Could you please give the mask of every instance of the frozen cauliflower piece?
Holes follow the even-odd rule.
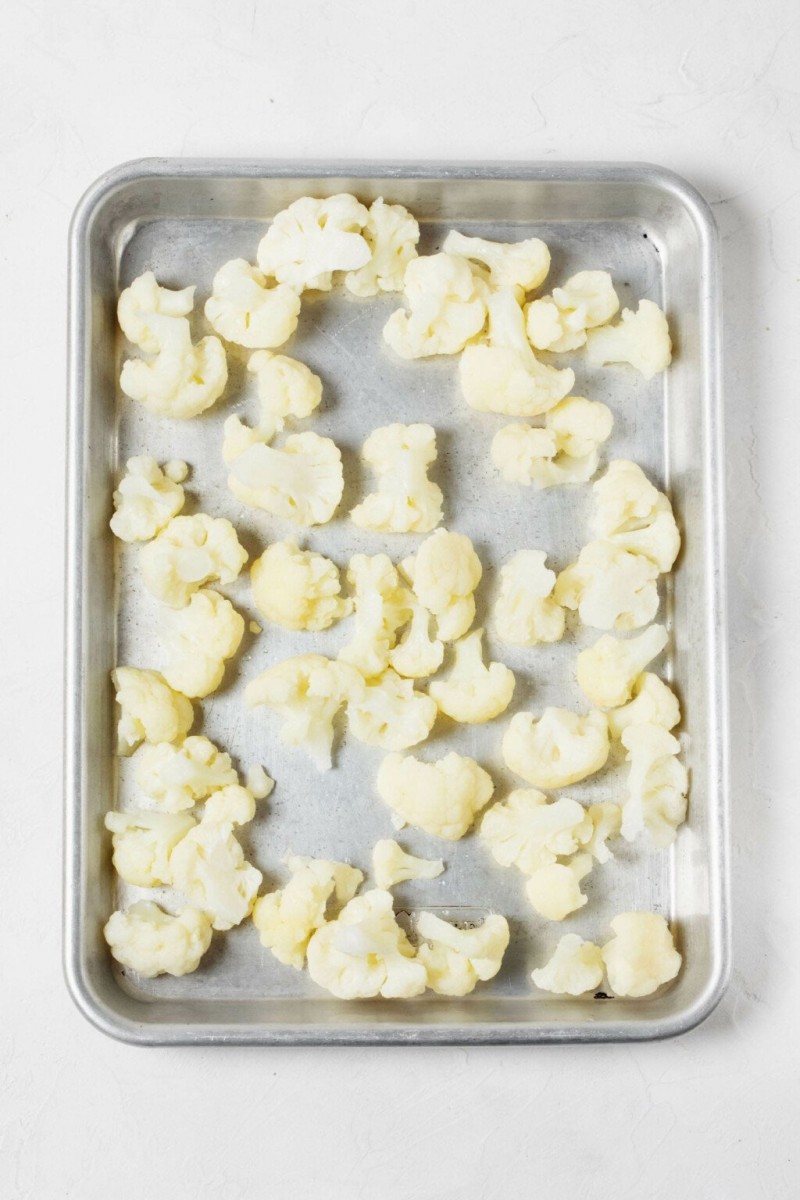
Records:
[[[510,937],[508,922],[505,917],[493,914],[486,917],[480,926],[463,930],[428,912],[422,912],[417,921],[417,932],[422,940],[417,953],[418,960],[425,966],[428,986],[436,993],[451,996],[463,996],[473,991],[478,982],[490,980],[499,972]]]
[[[620,322],[616,325],[590,331],[587,340],[587,359],[593,366],[603,366],[609,363],[625,363],[634,367],[648,380],[666,369],[672,359],[672,346],[666,316],[654,302],[644,299],[639,302],[638,311],[623,309]]]
[[[237,415],[230,416],[225,421],[222,454],[224,462],[229,465],[253,445],[270,443],[276,433],[283,430],[288,419],[299,420],[309,417],[318,407],[322,398],[322,381],[304,363],[292,358],[261,349],[249,357],[248,370],[256,376],[260,405],[260,416],[256,426],[246,425]]]
[[[600,270],[582,271],[571,277],[562,287],[553,289],[552,295],[536,299],[527,307],[527,334],[535,349],[556,352],[575,350],[586,343],[588,330],[606,324],[619,310],[619,302],[610,274]]]
[[[211,942],[212,926],[206,914],[194,908],[186,908],[176,916],[169,915],[151,901],[138,901],[125,912],[115,911],[104,927],[104,936],[113,956],[121,965],[135,971],[144,978],[152,978],[161,974],[181,976],[195,971]]]
[[[617,915],[610,924],[615,936],[602,947],[602,956],[611,989],[616,996],[637,998],[650,995],[665,983],[677,977],[683,959],[675,948],[672,935],[665,919],[656,913],[630,912]]]
[[[531,875],[526,886],[526,893],[535,911],[548,920],[560,921],[587,904],[589,898],[579,890],[581,881],[592,869],[592,857],[588,854],[578,854],[566,863],[555,863],[539,868]]]
[[[658,568],[651,560],[623,549],[608,541],[594,541],[583,547],[576,562],[564,569],[558,576],[554,591],[555,600],[566,609],[577,610],[584,625],[601,629],[614,629],[625,632],[648,625],[656,615],[659,605],[657,582]]]
[[[193,699],[206,697],[218,688],[223,678],[226,662],[236,654],[244,634],[244,620],[227,598],[212,589],[201,589],[192,596],[187,606],[173,615],[162,641],[168,655],[168,661],[162,672],[170,686]]]
[[[307,948],[308,972],[314,981],[340,999],[359,999],[380,995],[386,998],[407,998],[421,994],[425,989],[427,980],[425,968],[418,960],[406,935],[396,921],[391,894],[386,890],[374,889],[351,900],[336,919],[323,925],[312,935]]]
[[[227,519],[211,517],[201,514],[174,517],[155,539],[141,549],[140,560],[144,586],[157,599],[173,608],[184,608],[195,593],[207,583],[217,580],[225,586],[237,578],[248,557],[238,540],[234,527]]]
[[[113,496],[115,512],[110,521],[110,526],[114,535],[126,542],[146,541],[152,538],[182,509],[184,502],[184,488],[159,467],[155,459],[149,456],[140,456],[129,459],[126,464],[126,472]]]
[[[666,628],[661,625],[653,625],[636,637],[624,640],[605,635],[577,656],[577,682],[592,704],[600,708],[614,708],[629,702],[636,681],[650,661],[659,655],[667,644],[668,636]]]
[[[370,494],[351,513],[351,518],[357,526],[375,531],[401,533],[412,532],[421,533],[430,532],[442,519],[442,493],[438,485],[428,479],[427,468],[437,457],[435,430],[428,424],[405,425],[396,423],[376,430],[365,441],[361,454],[362,460],[371,466],[378,476],[378,490]]]
[[[366,265],[371,257],[371,247],[361,234],[369,219],[368,210],[351,194],[339,194],[323,199],[304,197],[297,200],[275,216],[257,251],[258,264],[263,272],[299,292],[310,289],[324,291],[331,290],[333,273],[337,271],[354,271]]]
[[[458,353],[472,337],[481,332],[486,321],[485,285],[475,277],[466,260],[452,254],[439,253],[431,256],[418,257],[409,262],[404,275],[403,290],[409,311],[399,309],[393,313],[384,327],[384,341],[401,357],[411,359],[443,354],[449,355]]]
[[[510,793],[504,802],[494,804],[483,816],[479,832],[496,861],[504,867],[515,866],[525,874],[531,875],[540,868],[555,863],[558,857],[574,854],[593,837],[594,827],[591,817],[579,803],[566,797],[548,803],[546,795],[534,789],[519,789]]]
[[[256,800],[266,799],[271,794],[275,786],[275,781],[271,778],[260,764],[254,764],[248,768],[245,777],[245,785]]]
[[[442,874],[444,870],[443,859],[429,860],[414,856],[404,851],[395,840],[388,839],[378,840],[373,849],[372,856],[373,873],[377,887],[386,890],[400,883],[412,880],[430,880]]]
[[[344,482],[340,450],[332,440],[309,431],[288,436],[284,445],[279,449],[259,443],[250,446],[232,461],[228,484],[235,496],[244,503],[305,526],[324,524],[331,519],[342,497]]]
[[[118,754],[129,755],[143,740],[150,743],[175,742],[182,740],[190,729],[194,719],[194,711],[191,701],[171,688],[160,673],[150,670],[118,666],[111,674],[117,701],[121,711],[118,726]]]
[[[620,833],[622,811],[619,805],[607,801],[592,805],[588,810],[588,814],[592,827],[588,840],[583,841],[583,847],[597,862],[602,863],[608,862],[613,856],[606,843],[609,839],[618,837]]]
[[[444,647],[441,641],[431,638],[430,633],[431,614],[418,602],[413,594],[409,593],[409,604],[411,612],[411,618],[402,637],[389,654],[389,665],[401,676],[414,679],[427,677],[436,673],[441,665],[444,655]]]
[[[611,542],[628,552],[641,555],[651,560],[661,573],[669,571],[675,562],[681,543],[680,536],[669,499],[652,485],[638,465],[626,460],[615,460],[610,463],[606,474],[593,485],[594,514],[590,523],[593,531],[598,537]]]
[[[262,272],[242,258],[227,261],[217,272],[212,283],[212,293],[205,306],[205,315],[216,332],[227,340],[248,348],[273,348],[283,345],[296,330],[301,304],[299,297],[292,288],[284,284],[268,287],[266,279]]]
[[[457,231],[450,231],[443,246],[445,253],[457,255],[478,264],[491,286],[498,289],[519,289],[523,294],[539,287],[546,277],[550,267],[550,251],[541,239],[533,238],[514,243],[500,243],[477,237],[469,237]]]
[[[688,777],[686,769],[676,756],[680,753],[680,742],[659,724],[629,725],[622,733],[621,740],[626,750],[630,767],[627,785],[627,797],[623,805],[621,833],[627,841],[633,841],[641,833],[646,833],[653,847],[664,848],[675,840],[677,828],[685,821],[687,807]]]
[[[527,338],[522,311],[513,291],[506,289],[491,295],[487,303],[489,318],[488,342],[468,346],[460,358],[459,375],[463,395],[470,407],[479,411],[518,416],[535,416],[547,412],[568,394],[574,383],[574,372],[570,369],[558,370],[537,360]]]
[[[483,629],[477,629],[453,645],[454,661],[445,679],[430,684],[429,693],[441,712],[458,722],[470,724],[486,722],[496,717],[509,706],[515,687],[515,676],[509,668],[500,662],[490,662],[488,667],[484,664],[482,647]]]
[[[164,339],[164,331],[171,329],[171,323],[191,314],[194,304],[195,286],[174,290],[159,286],[153,273],[148,271],[136,278],[131,285],[120,294],[117,307],[117,314],[120,328],[127,339],[147,354],[157,354]]]
[[[251,912],[262,878],[261,872],[246,860],[241,846],[232,830],[252,820],[255,814],[255,799],[245,788],[233,784],[214,793],[208,798],[201,821],[183,837],[171,853],[170,864],[173,885],[189,899],[193,905],[209,915],[215,930],[227,930],[239,924]]]
[[[226,354],[219,338],[208,336],[196,344],[192,343],[189,323],[186,318],[171,318],[158,327],[159,347],[156,356],[150,359],[137,358],[124,361],[119,385],[126,396],[139,402],[154,415],[177,419],[188,419],[198,415],[212,406],[223,393],[228,377]]]
[[[279,736],[284,743],[304,748],[320,771],[329,770],[332,764],[331,749],[334,735],[333,722],[335,715],[345,703],[357,700],[364,688],[363,676],[351,666],[314,654],[309,654],[287,659],[269,668],[250,682],[245,691],[245,701],[250,708],[265,705],[272,708],[286,719]]]
[[[386,669],[395,640],[396,631],[406,622],[411,614],[409,594],[400,582],[397,570],[386,555],[367,556],[358,554],[351,558],[347,574],[347,580],[354,593],[355,629],[353,639],[339,652],[338,659],[357,668],[365,678],[369,679],[380,674]]]
[[[381,197],[372,202],[362,234],[370,249],[370,259],[364,266],[347,274],[344,281],[349,291],[360,297],[370,297],[382,292],[402,291],[405,273],[408,263],[417,256],[416,246],[419,240],[420,233],[417,221],[403,206],[386,204]]]
[[[239,781],[228,754],[220,750],[205,736],[186,737],[180,746],[164,743],[143,747],[137,758],[136,785],[164,813],[176,813],[189,809],[215,791]]]
[[[256,608],[267,619],[289,630],[320,631],[326,629],[351,611],[351,602],[341,597],[341,585],[338,567],[330,560],[318,553],[300,550],[292,540],[273,542],[252,565],[250,572],[253,598]]]
[[[332,900],[341,907],[352,899],[364,877],[361,871],[344,863],[298,856],[289,856],[286,860],[291,876],[283,888],[259,897],[253,909],[253,921],[259,932],[262,945],[269,949],[280,962],[299,970],[303,968],[308,943],[313,933],[325,924],[328,905]]]
[[[413,680],[401,677],[388,668],[384,673],[368,682],[358,696],[348,704],[348,722],[353,736],[364,743],[392,751],[407,749],[425,740],[436,720],[437,707],[433,699],[414,689]]]
[[[596,773],[605,765],[609,752],[607,721],[603,713],[594,709],[584,716],[564,708],[548,707],[537,720],[531,713],[521,712],[514,716],[503,739],[502,752],[507,767],[538,788],[560,788],[584,779]]]
[[[681,717],[680,706],[677,698],[669,686],[654,674],[646,672],[637,679],[633,687],[633,698],[628,704],[612,710],[607,714],[611,733],[615,737],[619,738],[625,728],[631,725],[644,724],[657,724],[668,730],[679,724]]]
[[[500,570],[500,593],[494,609],[494,624],[497,637],[511,645],[528,646],[559,641],[563,635],[565,627],[565,611],[551,598],[557,575],[545,566],[546,552],[534,550],[518,551]]]
[[[552,956],[542,968],[533,971],[531,977],[537,988],[557,994],[576,996],[595,991],[602,983],[604,972],[602,949],[593,943],[584,940],[576,934],[567,934],[560,939]]]
[[[444,641],[454,640],[466,633],[472,623],[475,613],[474,591],[482,577],[482,566],[469,537],[439,529],[423,542],[416,555],[403,561],[402,566],[420,603],[437,618],[437,637]]]
[[[517,423],[505,426],[496,433],[491,444],[490,457],[505,480],[542,489],[554,486],[588,481],[596,471],[599,463],[599,448],[609,437],[613,424],[612,414],[604,404],[569,395],[546,414],[544,428]]]
[[[112,834],[113,864],[120,877],[128,883],[139,887],[153,887],[171,884],[170,854],[178,843],[195,825],[195,819],[190,814],[152,811],[133,811],[125,812],[111,811],[106,814],[105,826]]]
[[[490,800],[494,790],[494,784],[490,777],[474,760],[451,752],[444,758],[428,763],[410,756],[389,753],[383,761],[377,775],[377,789],[380,796],[403,821],[446,840],[455,841],[463,836],[471,826],[477,814]]]

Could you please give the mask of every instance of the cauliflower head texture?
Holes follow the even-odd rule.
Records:
[[[141,887],[153,887],[171,884],[170,854],[177,844],[195,825],[195,819],[187,813],[175,813],[152,811],[110,811],[105,818],[105,826],[112,834],[112,861],[117,872],[127,883]]]
[[[409,592],[401,583],[396,568],[385,554],[370,556],[359,554],[350,559],[347,580],[352,590],[355,615],[354,637],[339,651],[339,660],[357,668],[367,680],[379,675],[386,670],[395,641],[396,632],[409,618],[411,612]]]
[[[515,866],[526,875],[531,875],[540,868],[556,862],[558,857],[572,855],[591,839],[594,829],[592,818],[580,803],[566,797],[549,802],[543,793],[534,789],[519,789],[510,793],[504,802],[495,804],[485,812],[480,825],[480,835],[496,861],[503,867]]]
[[[534,427],[519,423],[510,424],[500,429],[493,438],[490,450],[491,460],[506,481],[542,489],[560,485],[586,482],[595,474],[599,461],[599,447],[609,438],[613,424],[612,414],[604,404],[576,396],[568,396],[545,414],[545,427]]]
[[[401,565],[419,601],[437,620],[437,637],[444,642],[454,640],[466,633],[472,623],[475,613],[474,591],[482,577],[482,566],[470,539],[464,535],[439,529],[424,541],[415,555],[404,560]]]
[[[523,294],[539,287],[546,277],[550,267],[550,253],[546,244],[536,237],[513,243],[501,243],[477,237],[471,237],[454,230],[448,233],[443,248],[446,253],[460,256],[477,265],[479,273],[493,289],[517,289]]]
[[[631,725],[650,724],[660,725],[665,729],[670,730],[680,723],[681,717],[679,701],[670,687],[654,674],[646,672],[637,678],[632,689],[633,697],[629,703],[608,712],[609,729],[614,737],[620,738],[624,729]]]
[[[358,741],[392,751],[409,748],[425,740],[436,720],[437,706],[433,699],[414,689],[413,680],[403,678],[390,668],[380,675],[368,681],[358,695],[348,703],[348,719],[350,731]]]
[[[591,529],[600,538],[611,542],[626,551],[640,555],[652,561],[660,573],[669,572],[677,557],[682,542],[669,498],[655,488],[638,465],[628,460],[614,460],[609,465],[607,472],[592,486],[594,511],[591,521]]]
[[[590,872],[593,864],[591,854],[578,854],[565,863],[554,863],[538,868],[530,877],[526,885],[526,894],[535,911],[548,920],[560,921],[587,904],[588,898],[580,889],[581,880]]]

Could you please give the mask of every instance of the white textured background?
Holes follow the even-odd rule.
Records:
[[[299,1197],[303,1200],[490,1200],[531,1196],[772,1200],[800,1197],[798,983],[798,671],[800,667],[798,517],[800,194],[799,44],[797,0],[578,0],[544,5],[533,0],[282,0],[4,0],[0,17],[0,507],[1,514],[0,652],[0,1195],[4,1200]],[[115,1044],[88,1027],[65,993],[60,965],[62,507],[64,442],[66,228],[82,189],[111,165],[140,155],[646,159],[672,167],[699,186],[714,205],[724,249],[732,664],[735,969],[729,994],[704,1027],[676,1042],[635,1047],[148,1051]]]

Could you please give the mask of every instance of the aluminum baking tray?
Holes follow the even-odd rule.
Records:
[[[101,178],[79,203],[71,229],[69,494],[68,499],[65,956],[68,984],[83,1013],[105,1032],[134,1043],[356,1043],[549,1042],[651,1039],[686,1031],[710,1013],[726,985],[729,957],[726,857],[726,687],[716,231],[708,206],[692,187],[670,172],[642,164],[423,164],[146,160],[119,167]],[[114,758],[114,707],[108,672],[117,661],[158,668],[157,607],[138,584],[135,549],[116,547],[107,526],[118,467],[133,453],[185,458],[192,466],[187,509],[231,517],[251,555],[288,529],[280,522],[242,507],[228,491],[220,451],[222,421],[250,405],[242,352],[230,350],[231,380],[224,399],[209,413],[188,423],[158,421],[119,396],[117,382],[122,350],[114,322],[117,292],[148,267],[167,285],[198,284],[197,329],[215,268],[234,255],[251,259],[270,217],[298,196],[343,192],[406,204],[421,221],[423,253],[435,250],[450,226],[504,241],[539,235],[553,250],[552,281],[589,266],[611,270],[624,303],[647,296],[666,306],[677,347],[673,367],[648,385],[627,367],[593,372],[577,353],[575,392],[608,402],[616,419],[608,456],[633,457],[670,492],[686,538],[662,605],[673,636],[664,669],[682,697],[691,783],[690,818],[667,853],[622,844],[615,862],[594,871],[587,882],[589,905],[558,927],[535,917],[525,901],[520,874],[497,868],[474,836],[443,849],[449,867],[441,879],[397,888],[400,909],[433,908],[458,920],[500,910],[512,923],[512,944],[499,977],[460,1001],[428,995],[407,1002],[336,1002],[262,949],[251,922],[215,940],[199,971],[181,979],[137,980],[114,965],[101,936],[102,923],[119,899],[102,818],[107,808],[134,802],[129,763]],[[434,473],[446,496],[446,524],[472,536],[486,568],[479,595],[479,621],[493,598],[498,565],[524,545],[546,549],[554,566],[565,566],[587,538],[588,487],[536,492],[499,483],[488,461],[488,444],[499,418],[469,411],[458,394],[454,359],[400,363],[381,344],[380,329],[398,297],[362,302],[336,293],[304,302],[300,328],[288,348],[324,379],[325,404],[313,427],[342,446],[348,487],[337,520],[309,532],[304,543],[344,563],[351,552],[386,550],[386,538],[353,528],[345,514],[365,489],[356,454],[367,431],[390,420],[429,421],[437,428],[440,456]],[[205,702],[203,728],[244,766],[261,761],[277,779],[276,790],[246,834],[246,849],[270,883],[279,881],[284,851],[342,857],[366,868],[373,841],[394,831],[372,784],[381,752],[344,740],[335,770],[320,777],[304,756],[277,741],[278,721],[242,705],[243,683],[270,663],[304,648],[333,653],[348,635],[343,625],[319,635],[291,635],[271,625],[260,637],[250,636],[222,691]],[[560,999],[535,991],[528,976],[567,930],[602,939],[613,914],[633,907],[662,911],[676,927],[685,965],[674,985],[647,1000]],[[522,651],[488,644],[519,676],[512,709],[582,703],[572,672],[580,634],[558,645]],[[430,745],[435,755],[452,748],[473,755],[493,772],[501,796],[514,782],[498,757],[504,719],[459,731],[440,722]],[[620,791],[620,769],[614,766],[571,792],[582,798],[609,798]],[[440,854],[442,846],[418,831],[407,831],[405,842],[414,853]],[[247,616],[252,613],[245,575],[229,592]],[[392,557],[403,557],[419,538],[390,535]]]

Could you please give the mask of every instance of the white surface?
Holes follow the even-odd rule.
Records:
[[[0,336],[3,364],[0,494],[5,575],[0,595],[2,774],[0,897],[4,935],[0,992],[0,1194],[6,1200],[166,1197],[453,1200],[540,1195],[772,1200],[800,1195],[797,1001],[798,921],[797,676],[800,654],[797,535],[800,215],[800,102],[797,95],[798,27],[794,0],[657,0],[555,3],[398,0],[394,3],[118,0],[107,3],[5,0],[0,45]],[[732,640],[735,971],[729,994],[704,1027],[676,1042],[639,1047],[144,1051],[109,1042],[84,1022],[65,993],[60,970],[60,723],[66,222],[83,187],[116,162],[143,155],[196,155],[647,159],[674,168],[702,188],[714,206],[724,242]]]

